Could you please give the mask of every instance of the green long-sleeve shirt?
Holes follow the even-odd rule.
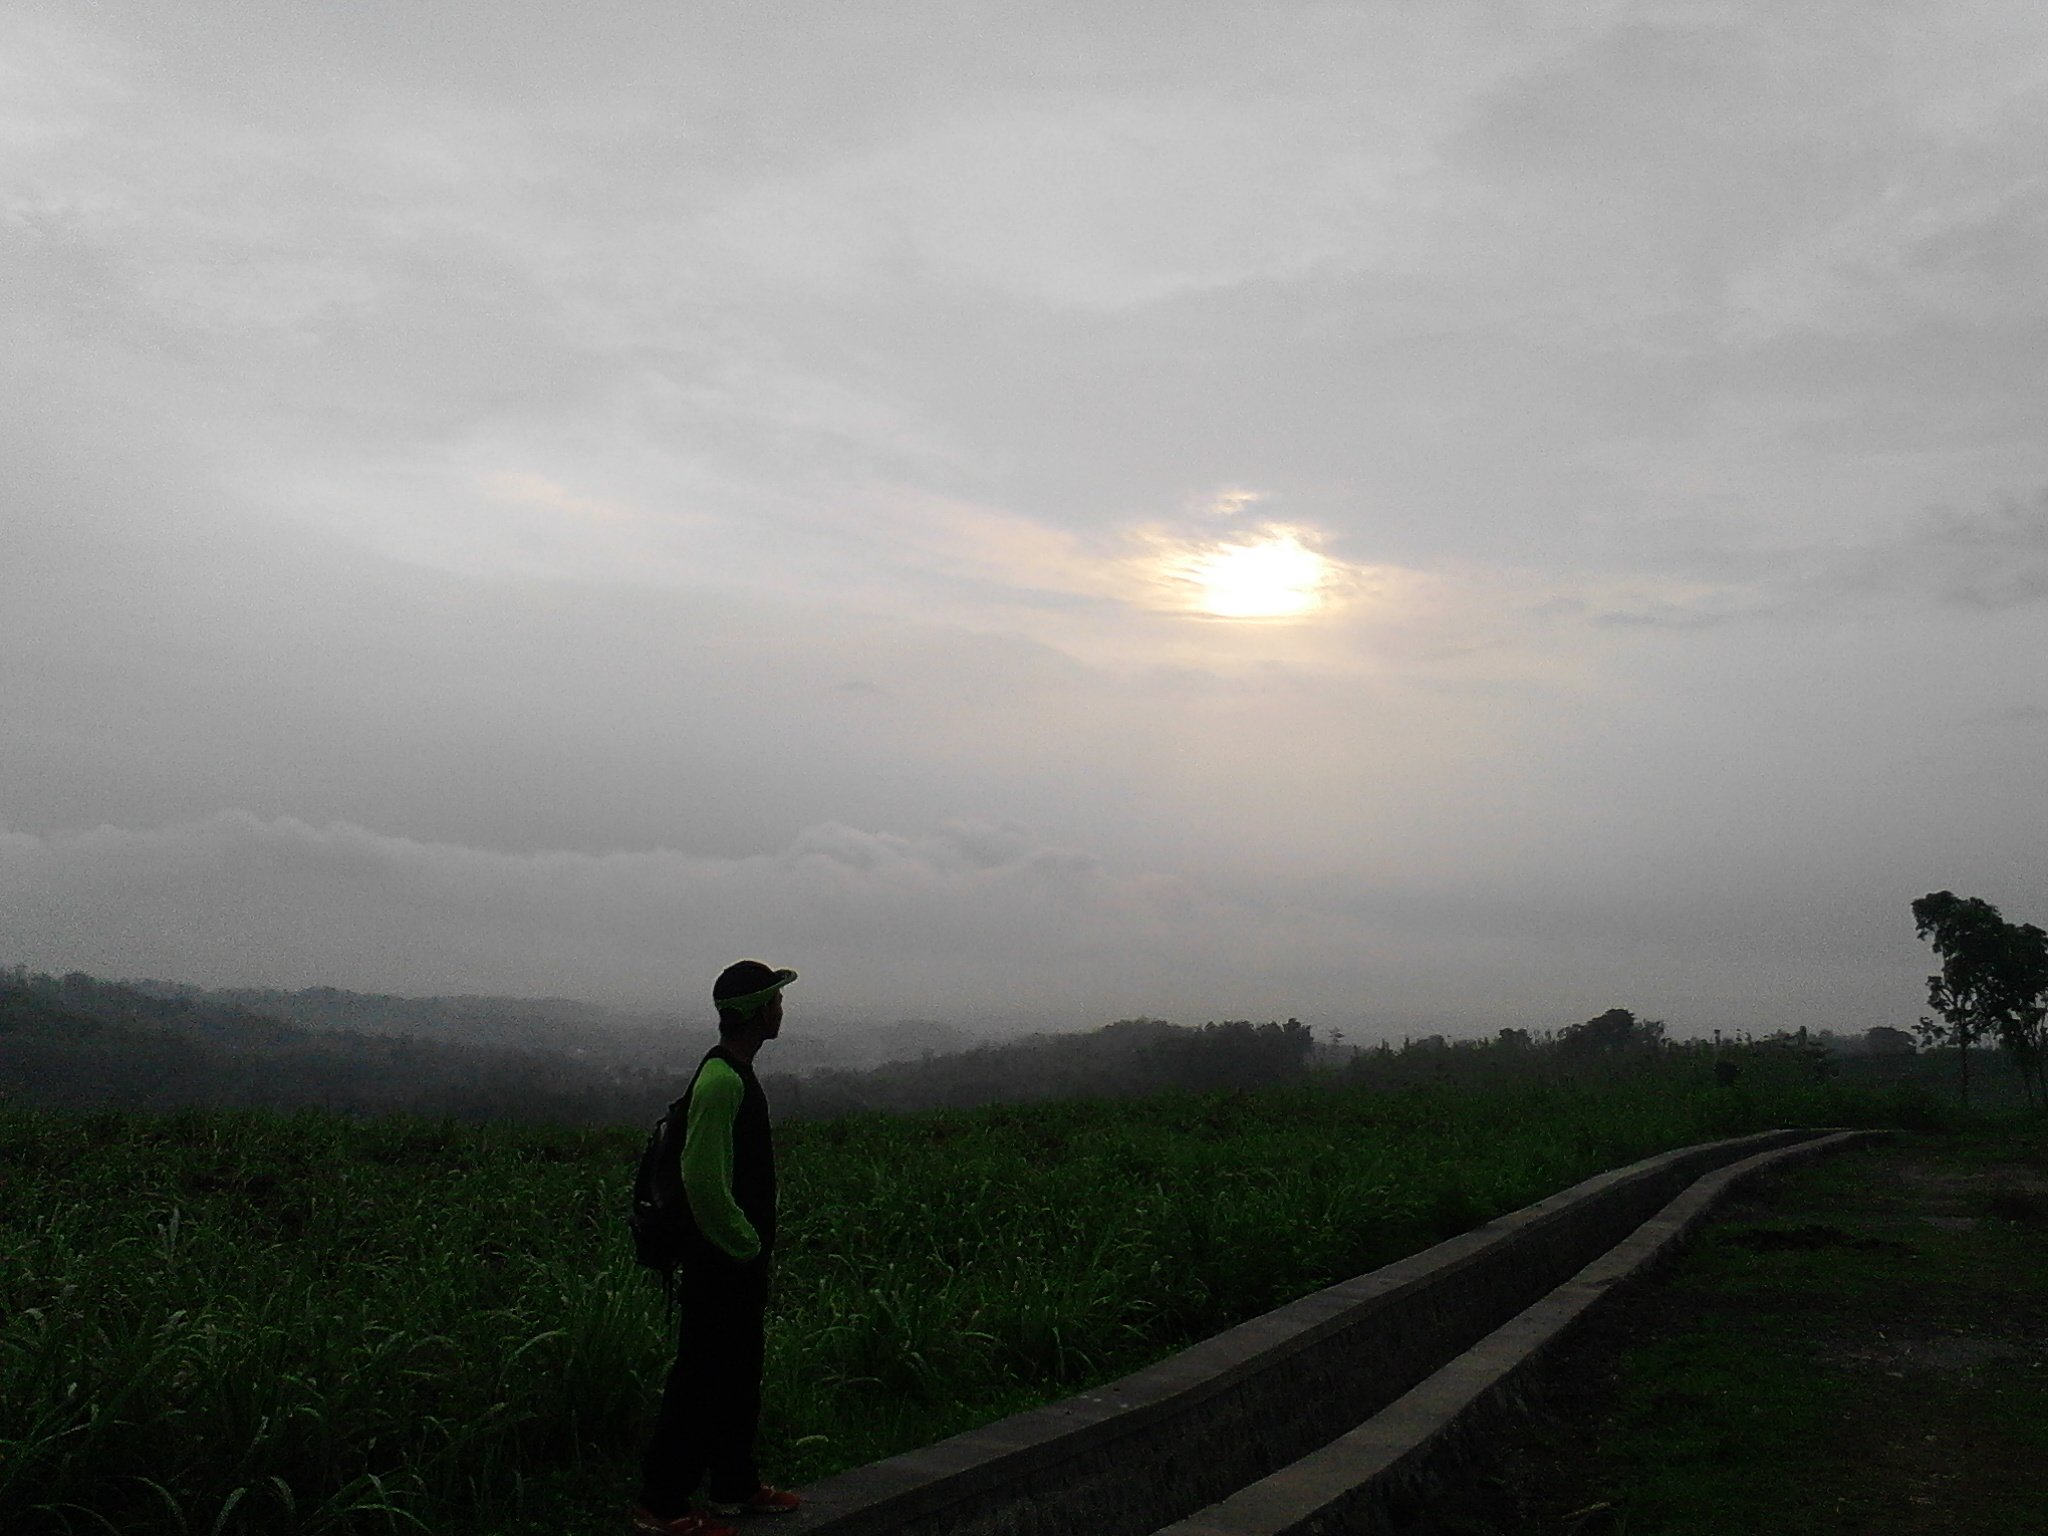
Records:
[[[758,1256],[762,1246],[759,1234],[736,1202],[733,1189],[734,1125],[746,1090],[740,1077],[728,1063],[715,1057],[703,1063],[691,1092],[680,1164],[683,1187],[695,1224],[710,1241],[736,1261],[745,1262]]]

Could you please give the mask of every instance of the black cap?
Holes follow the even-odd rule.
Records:
[[[797,972],[786,968],[773,968],[755,960],[742,960],[727,967],[716,980],[713,990],[713,1001],[722,1009],[746,1012],[763,1005],[783,987],[797,979]]]

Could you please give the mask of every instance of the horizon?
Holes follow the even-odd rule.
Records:
[[[797,1032],[779,1036],[769,1045],[801,1052],[805,1046],[838,1047],[858,1043],[858,1029],[884,1035],[937,1030],[964,1043],[946,1050],[996,1046],[1043,1036],[1092,1033],[1120,1024],[1143,1022],[1191,1030],[1215,1024],[1299,1022],[1307,1026],[1320,1049],[1374,1050],[1436,1039],[1453,1044],[1493,1044],[1502,1027],[1459,1031],[1450,1020],[1375,1021],[1368,1019],[1306,1020],[1291,1012],[1264,1017],[1234,1018],[1220,1014],[1174,1018],[1144,1011],[1112,1019],[1068,1020],[1006,1028],[1016,1021],[999,1017],[875,1016],[842,1009],[819,1014],[791,1011]],[[473,1005],[512,1004],[541,1011],[552,1006],[598,1015],[594,1018],[553,1021],[566,1028],[605,1031],[622,1026],[673,1028],[679,1034],[715,1026],[715,1015],[707,999],[700,1011],[683,1004],[662,1011],[561,996],[518,996],[478,993],[413,994],[365,992],[319,984],[295,988],[236,986],[212,987],[160,977],[87,977],[90,981],[143,991],[162,989],[236,1000],[273,993],[290,999],[329,994],[369,1002],[414,1005],[451,1004]],[[1736,1030],[1694,1027],[1624,1008],[1643,1023],[1663,1026],[1672,1043],[1710,1043],[1724,1036],[1731,1041],[1807,1031],[1818,1036],[1852,1043],[1880,1025],[1750,1027]],[[1513,1027],[1540,1039],[1586,1020],[1530,1020]],[[21,963],[0,963],[0,973],[38,975],[62,982],[70,977],[34,972]]]

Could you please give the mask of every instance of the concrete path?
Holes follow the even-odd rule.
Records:
[[[785,1536],[1123,1536],[1365,1529],[1422,1483],[1430,1466],[1507,1390],[1525,1364],[1615,1283],[1658,1259],[1724,1188],[1780,1155],[1808,1155],[1844,1144],[1846,1138],[1808,1131],[1776,1131],[1675,1150],[1608,1172],[1395,1263],[1287,1304],[1108,1385],[831,1478],[806,1490],[806,1508],[779,1526]]]
[[[1729,1189],[1767,1169],[1844,1148],[1872,1133],[1840,1132],[1798,1145],[1767,1150],[1702,1177],[1624,1240],[1368,1420],[1323,1448],[1183,1520],[1160,1527],[1156,1536],[1323,1536],[1327,1533],[1373,1532],[1404,1519],[1405,1507],[1427,1497],[1433,1467],[1460,1453],[1459,1439],[1481,1433],[1488,1418],[1513,1405],[1518,1384],[1562,1338],[1617,1286],[1643,1275],[1667,1259],[1694,1226]]]
[[[1401,1536],[2013,1536],[2048,1530],[2048,1141],[2040,1122],[1901,1134],[1750,1182],[1720,1202],[1657,1281],[1616,1294],[1542,1362],[1525,1409],[1492,1429],[1399,1525]]]

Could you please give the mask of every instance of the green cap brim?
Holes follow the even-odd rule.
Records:
[[[798,978],[798,972],[783,967],[774,972],[776,979],[772,985],[750,993],[727,999],[715,999],[715,1006],[722,1012],[730,1011],[745,1016],[758,1011],[779,995],[783,988]]]

